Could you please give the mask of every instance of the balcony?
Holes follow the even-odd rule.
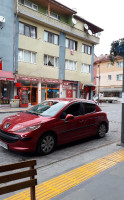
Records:
[[[40,24],[42,24],[46,26],[48,26],[59,31],[65,32],[67,34],[72,35],[70,36],[78,38],[80,39],[84,41],[84,40],[91,43],[95,44],[99,44],[99,38],[90,35],[85,33],[84,31],[77,29],[73,26],[71,26],[65,23],[60,21],[47,16],[47,15],[41,13],[37,11],[35,11],[31,9],[20,4],[18,6],[18,15],[24,18],[26,18],[30,20],[32,20]]]

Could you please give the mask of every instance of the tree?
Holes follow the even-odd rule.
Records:
[[[124,38],[120,39],[116,41],[113,41],[111,44],[110,54],[109,58],[111,62],[112,66],[114,63],[116,59],[117,61],[117,56],[119,56],[124,57]]]

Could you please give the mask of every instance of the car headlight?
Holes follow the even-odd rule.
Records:
[[[21,133],[34,131],[34,130],[38,129],[41,125],[33,125],[35,126],[31,126],[23,128],[22,128],[16,131],[17,132]]]

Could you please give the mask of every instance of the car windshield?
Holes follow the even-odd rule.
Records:
[[[42,116],[51,117],[55,116],[68,102],[64,101],[66,102],[60,102],[52,106],[45,111],[41,114]]]
[[[35,106],[34,106],[27,111],[29,113],[36,114],[40,114],[47,110],[48,109],[54,104],[58,103],[59,102],[45,101],[41,103]]]

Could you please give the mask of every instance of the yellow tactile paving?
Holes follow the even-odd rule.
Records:
[[[108,155],[89,163],[68,172],[52,179],[40,184],[36,186],[36,200],[48,200],[75,186],[92,177],[109,168],[115,165],[120,162],[124,161],[124,151],[123,149]],[[29,189],[22,192],[21,192],[17,194],[6,199],[4,200],[30,200],[30,191]]]

